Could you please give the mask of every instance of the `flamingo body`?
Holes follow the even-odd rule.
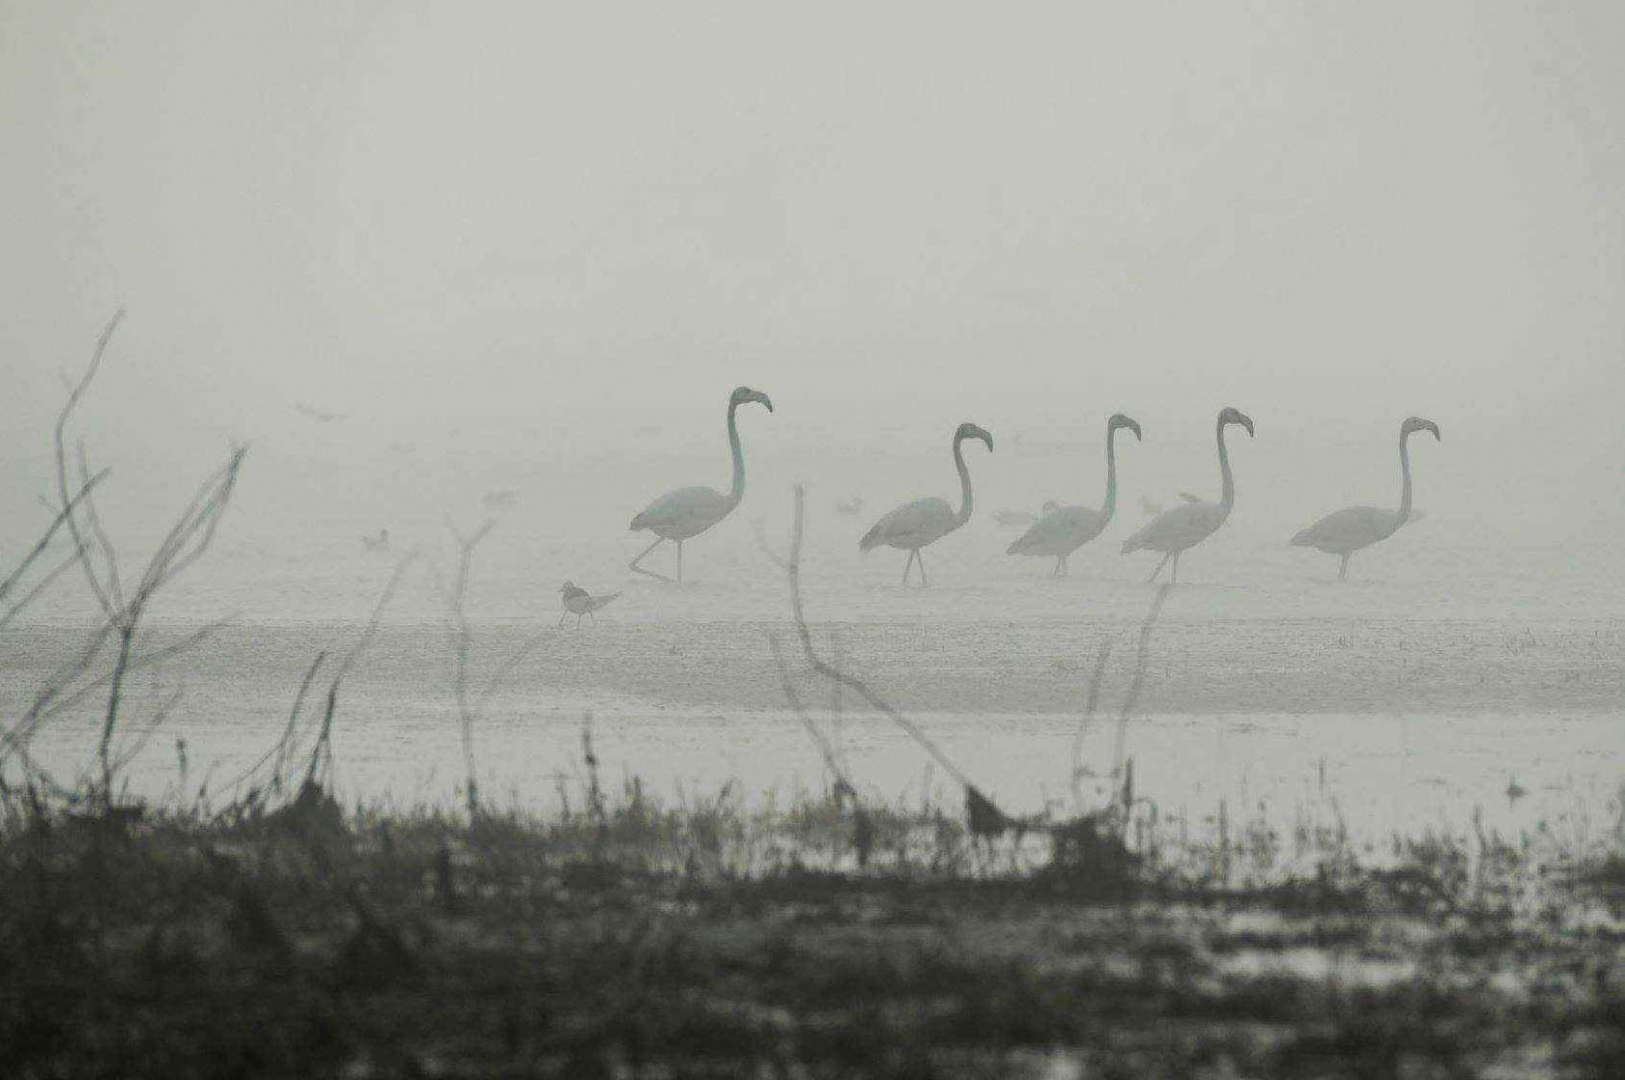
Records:
[[[692,486],[668,492],[654,500],[648,507],[633,518],[630,525],[632,531],[650,531],[662,539],[675,541],[689,539],[707,530],[725,518],[737,505],[728,495],[706,486]]]
[[[1292,545],[1310,547],[1329,554],[1346,555],[1387,538],[1397,531],[1405,521],[1396,510],[1365,506],[1354,506],[1335,511],[1297,533],[1291,540]]]
[[[934,542],[956,529],[962,523],[956,521],[954,512],[948,503],[941,498],[929,497],[915,500],[897,507],[881,517],[859,541],[860,551],[865,552],[882,545],[904,550],[915,550]]]

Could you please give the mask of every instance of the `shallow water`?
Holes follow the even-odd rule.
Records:
[[[1141,793],[1199,832],[1224,798],[1235,821],[1261,813],[1278,827],[1343,820],[1368,837],[1438,825],[1462,828],[1475,807],[1504,828],[1602,829],[1625,770],[1625,610],[1601,552],[1501,548],[1427,521],[1355,561],[1355,581],[1333,582],[1334,561],[1229,530],[1191,554],[1150,638],[1142,695],[1123,732]],[[818,752],[786,705],[767,639],[774,632],[793,653],[784,582],[743,513],[687,548],[689,583],[679,588],[612,570],[603,543],[571,538],[539,542],[508,522],[481,551],[467,601],[474,623],[473,684],[480,697],[494,668],[527,643],[533,650],[488,699],[475,734],[486,798],[540,807],[556,803],[560,782],[579,799],[582,716],[592,713],[595,749],[610,782],[633,776],[663,796],[714,793],[729,783],[754,802],[828,784]],[[1045,562],[1004,557],[1011,533],[981,520],[928,551],[932,589],[900,589],[901,553],[858,555],[849,542],[861,524],[813,506],[804,584],[817,642],[913,717],[961,770],[1012,811],[1072,800],[1071,770],[1081,714],[1098,650],[1110,645],[1097,716],[1084,735],[1082,792],[1097,799],[1112,761],[1141,624],[1156,590],[1105,540],[1073,557],[1071,577],[1050,579]],[[207,777],[214,797],[278,738],[303,673],[321,649],[336,659],[352,647],[396,556],[367,555],[353,539],[259,538],[225,543],[155,616],[155,645],[214,615],[236,612],[235,621],[185,659],[138,681],[129,710],[138,721],[178,689],[181,703],[128,768],[132,788],[157,795],[179,784],[175,740],[186,740],[192,791]],[[343,683],[333,743],[345,795],[407,803],[455,801],[462,771],[444,607],[446,552],[426,551],[408,573],[379,633]],[[958,799],[949,780],[902,731],[807,676],[797,662],[797,685],[859,786],[887,800]],[[43,620],[0,637],[5,715],[11,716],[83,631]],[[69,775],[87,759],[97,735],[96,707],[90,702],[53,720],[33,746],[40,761]],[[557,627],[557,584],[564,568],[592,591],[623,590],[595,623]],[[639,538],[628,535],[611,554],[630,557]]]

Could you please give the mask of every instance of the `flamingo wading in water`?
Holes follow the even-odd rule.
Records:
[[[1007,549],[1007,554],[1053,557],[1057,560],[1050,576],[1068,574],[1067,558],[1082,545],[1098,537],[1113,517],[1116,505],[1117,485],[1114,440],[1116,431],[1125,427],[1133,432],[1137,440],[1142,438],[1140,425],[1132,418],[1118,412],[1108,420],[1106,439],[1107,478],[1104,504],[1098,509],[1081,505],[1058,506],[1047,512]]]
[[[1254,433],[1254,424],[1250,418],[1233,407],[1226,407],[1218,415],[1216,426],[1217,449],[1222,479],[1222,494],[1220,502],[1212,503],[1187,494],[1183,495],[1186,503],[1161,513],[1125,541],[1122,548],[1124,554],[1143,549],[1162,552],[1163,558],[1147,581],[1153,581],[1172,557],[1172,581],[1176,583],[1179,557],[1186,550],[1207,538],[1225,522],[1234,506],[1234,483],[1225,440],[1225,428],[1232,423],[1244,427],[1251,438]]]
[[[952,441],[952,456],[961,481],[962,506],[958,512],[953,511],[945,500],[938,498],[923,498],[901,505],[880,518],[860,540],[859,548],[863,553],[883,544],[911,552],[903,573],[902,583],[906,587],[911,567],[918,561],[922,588],[928,586],[920,550],[968,522],[973,509],[972,487],[962,452],[962,443],[970,438],[980,439],[992,452],[994,440],[988,431],[968,421],[957,428]]]
[[[1412,517],[1412,480],[1407,438],[1417,431],[1428,430],[1441,442],[1439,426],[1431,420],[1413,416],[1403,422],[1400,430],[1399,449],[1402,472],[1402,491],[1399,509],[1395,511],[1365,506],[1348,507],[1329,514],[1294,535],[1291,545],[1308,547],[1340,556],[1339,580],[1344,582],[1351,553],[1388,538]]]
[[[682,582],[682,542],[707,530],[728,516],[741,503],[745,485],[744,461],[735,413],[741,404],[755,402],[763,404],[771,414],[773,406],[767,394],[742,386],[735,389],[730,397],[727,415],[727,430],[732,455],[733,475],[731,489],[726,495],[704,485],[673,490],[658,498],[630,521],[631,531],[649,530],[658,537],[630,563],[630,570],[663,580],[672,580],[664,575],[641,567],[640,562],[663,542],[670,540],[677,544],[676,583]]]

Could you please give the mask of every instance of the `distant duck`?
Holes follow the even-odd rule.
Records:
[[[511,489],[493,490],[482,497],[482,505],[488,509],[505,511],[510,510],[517,506],[518,500],[518,491]]]
[[[836,511],[844,516],[856,516],[862,511],[863,499],[855,496],[849,499],[836,501]]]
[[[560,591],[565,612],[561,617],[558,625],[563,626],[565,619],[572,613],[577,616],[578,627],[583,616],[591,614],[596,622],[596,612],[609,604],[619,596],[619,592],[596,597],[567,580],[562,586]]]
[[[379,530],[378,536],[363,535],[361,539],[366,551],[385,552],[390,549],[390,535],[387,527]]]
[[[998,525],[1005,527],[1017,527],[1030,526],[1039,520],[1040,514],[1048,514],[1058,509],[1059,505],[1054,499],[1045,501],[1039,513],[1024,511],[998,511],[993,514],[993,518]]]

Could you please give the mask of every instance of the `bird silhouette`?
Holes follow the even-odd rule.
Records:
[[[579,627],[584,616],[591,615],[596,622],[596,612],[609,604],[619,596],[619,592],[595,597],[570,581],[565,581],[560,590],[564,611],[558,625],[562,627],[569,614],[576,614]]]
[[[1182,492],[1185,503],[1160,514],[1125,541],[1121,550],[1125,554],[1144,549],[1161,552],[1163,557],[1148,580],[1153,581],[1172,557],[1172,581],[1176,583],[1179,557],[1185,551],[1208,537],[1224,523],[1234,506],[1234,483],[1225,438],[1225,428],[1232,424],[1244,427],[1251,438],[1254,431],[1253,421],[1234,407],[1226,407],[1218,415],[1216,426],[1217,449],[1222,479],[1221,502],[1213,503]]]
[[[952,456],[961,481],[962,505],[958,512],[953,511],[945,500],[938,498],[922,498],[899,506],[880,518],[860,540],[859,548],[863,553],[883,544],[910,552],[901,583],[907,585],[910,569],[915,562],[919,563],[922,588],[928,586],[921,549],[960,527],[968,521],[973,509],[972,487],[962,452],[962,443],[971,437],[983,441],[991,453],[994,439],[986,430],[973,423],[965,422],[957,428],[952,441]]]
[[[1426,430],[1434,434],[1437,441],[1443,441],[1438,425],[1430,420],[1413,416],[1403,422],[1400,429],[1399,450],[1402,472],[1402,493],[1398,511],[1366,506],[1347,507],[1329,514],[1296,534],[1290,542],[1295,546],[1305,546],[1340,557],[1339,580],[1344,582],[1351,554],[1389,537],[1410,519],[1421,516],[1412,510],[1412,479],[1408,448],[1408,438],[1417,431]]]
[[[1137,440],[1142,437],[1138,422],[1119,412],[1108,420],[1106,438],[1107,481],[1104,502],[1099,509],[1081,505],[1054,506],[1007,549],[1007,554],[1055,557],[1056,563],[1050,575],[1057,576],[1068,572],[1067,559],[1078,548],[1099,536],[1113,517],[1116,505],[1117,485],[1114,440],[1116,432],[1121,428],[1132,430]]]
[[[727,414],[727,429],[733,464],[733,479],[730,491],[724,494],[708,487],[698,486],[675,490],[658,498],[631,520],[631,531],[649,530],[658,537],[628,565],[630,570],[663,580],[673,579],[640,566],[641,561],[663,542],[670,540],[677,544],[676,583],[682,582],[682,542],[707,530],[728,516],[741,503],[745,485],[744,462],[735,413],[741,404],[755,402],[763,404],[771,414],[773,407],[768,395],[741,385],[730,396]]]

